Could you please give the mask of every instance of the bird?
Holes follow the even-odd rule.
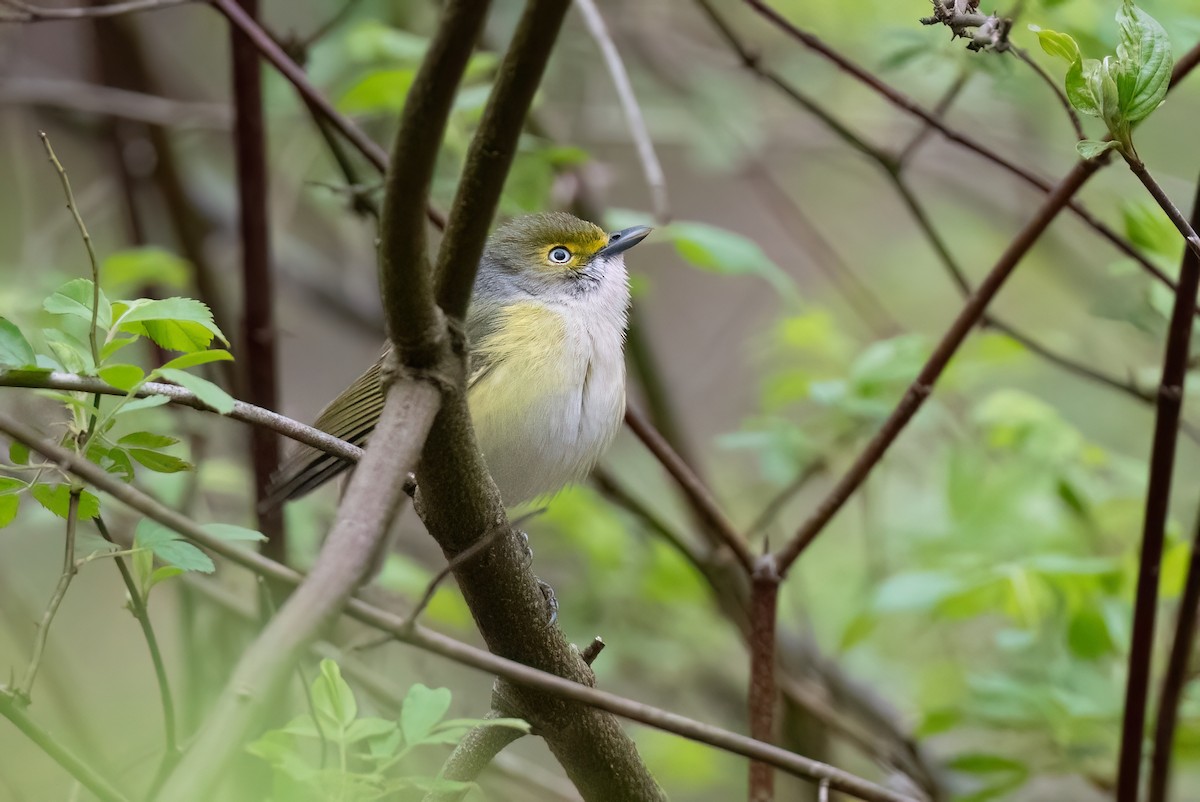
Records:
[[[636,226],[612,232],[565,212],[549,212],[517,217],[498,228],[487,241],[478,269],[465,325],[468,342],[467,401],[480,451],[507,507],[549,496],[588,475],[615,438],[625,411],[625,374],[624,349],[630,303],[629,277],[624,261],[626,252],[649,235],[651,227]],[[383,356],[321,412],[313,426],[356,445],[365,446],[385,404],[381,373],[388,349]],[[298,446],[274,476],[263,504],[269,508],[305,495],[349,468],[351,463],[308,446]]]

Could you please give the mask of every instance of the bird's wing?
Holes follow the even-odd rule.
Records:
[[[365,445],[368,436],[378,422],[384,403],[384,396],[381,380],[382,357],[321,412],[313,427],[359,446]],[[306,445],[299,445],[275,475],[262,506],[272,508],[286,501],[298,498],[315,489],[351,466],[349,462]]]

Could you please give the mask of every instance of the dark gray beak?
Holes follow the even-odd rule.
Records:
[[[649,235],[653,229],[648,226],[635,226],[612,233],[609,238],[608,244],[597,253],[596,257],[607,258],[619,254],[635,246]]]

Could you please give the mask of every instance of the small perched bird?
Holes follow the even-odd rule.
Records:
[[[507,506],[552,493],[587,476],[618,432],[625,408],[625,370],[623,352],[630,296],[624,253],[649,235],[651,229],[642,225],[611,233],[567,213],[553,212],[517,218],[498,229],[489,240],[480,263],[466,324],[469,343],[468,402],[479,447]],[[345,440],[363,446],[379,419],[384,403],[380,359],[321,413],[314,426]],[[302,496],[350,467],[349,463],[304,445],[289,458],[274,479],[267,503],[275,504]]]

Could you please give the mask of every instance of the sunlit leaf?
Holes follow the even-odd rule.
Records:
[[[191,352],[207,349],[214,338],[218,339],[227,344],[228,340],[214,323],[211,312],[206,305],[195,299],[175,297],[160,300],[140,299],[118,305],[119,315],[114,325],[120,331],[148,336],[163,349]]]
[[[236,403],[231,396],[215,384],[198,376],[177,369],[163,368],[156,371],[156,373],[190,391],[201,401],[221,414],[227,414],[233,411]]]
[[[70,499],[70,486],[65,484],[36,484],[31,489],[31,494],[43,507],[61,518],[66,519],[69,513]],[[100,510],[100,502],[96,496],[85,490],[80,492],[77,514],[80,520],[88,520],[96,517]]]

